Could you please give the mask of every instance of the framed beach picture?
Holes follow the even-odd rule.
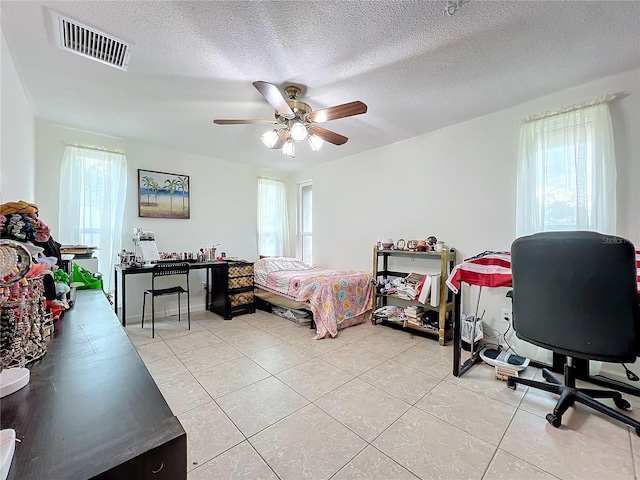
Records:
[[[189,176],[155,171],[138,169],[138,203],[139,217],[185,219],[190,219],[190,199]]]

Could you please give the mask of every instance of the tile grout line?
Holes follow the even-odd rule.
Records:
[[[500,449],[500,444],[501,446],[503,440],[515,417],[516,413],[517,413],[524,398],[524,393],[519,401],[517,406],[515,407],[510,419],[501,436],[495,447],[493,454],[482,475],[481,479],[484,479],[497,453]],[[526,395],[526,388],[524,392]],[[525,462],[528,464],[530,462]]]
[[[635,457],[633,445],[633,440],[632,435],[636,434],[634,428],[632,431],[632,427],[628,426],[627,427],[629,444],[631,457],[631,461],[633,469],[634,477],[636,479],[638,479],[638,474],[635,459]]]
[[[365,445],[362,450],[361,450],[343,465],[332,475],[332,477],[334,476],[351,462],[352,460],[369,446],[375,448],[375,446],[373,446],[372,442],[377,438],[385,431],[398,421],[411,407],[412,405],[408,403],[410,402],[404,402],[411,406],[404,412],[395,420],[381,432],[370,442],[361,436],[346,425],[339,420],[335,418],[328,412],[327,412],[321,407],[315,403],[315,402],[345,385],[353,380],[357,378],[359,379],[359,376],[353,376],[353,378],[342,384],[334,388],[328,392],[317,398],[316,400],[312,401],[296,390],[283,381],[279,379],[276,375],[290,369],[286,369],[281,372],[279,372],[275,374],[271,374],[271,376],[275,378],[281,382],[286,386],[303,397],[304,398],[309,402],[308,404],[300,408],[280,419],[276,422],[272,424],[267,426],[249,437],[246,437],[250,444],[252,442],[249,440],[263,431],[283,421],[287,418],[291,416],[307,406],[312,405],[320,410],[330,417],[332,419],[362,440],[365,444]],[[340,369],[341,370],[346,373],[351,374],[351,373],[336,366],[331,364],[333,366]],[[385,393],[389,393],[381,389],[380,389],[374,385],[371,385],[371,386],[380,390]],[[413,474],[410,470],[400,464],[397,465],[399,465],[406,470],[412,473]],[[313,358],[318,358],[322,355],[325,355],[323,354],[316,356]],[[389,458],[388,455],[384,454],[384,452],[380,452],[382,453]],[[390,459],[396,463],[399,463],[392,459]],[[246,357],[248,355],[246,354],[242,354]],[[359,375],[362,375],[367,372],[364,372]],[[295,368],[295,366],[293,366],[289,368]],[[248,357],[246,358],[248,358],[253,361],[253,360]],[[364,382],[365,381],[361,379],[360,380]],[[397,354],[402,353],[401,351]],[[370,383],[366,382],[365,383],[369,384]],[[400,400],[404,401],[405,400],[399,399]],[[280,477],[276,474],[276,476]],[[393,396],[396,398],[398,397]],[[237,425],[236,428],[238,428]],[[338,347],[341,348],[343,347]],[[388,358],[387,361],[389,360]],[[376,367],[371,367],[374,368]],[[413,367],[408,367],[411,368]],[[253,382],[256,383],[258,382]],[[253,443],[252,446],[253,448]]]
[[[419,411],[427,414],[441,420],[440,418],[416,407],[416,405],[434,389],[444,381],[450,384],[461,387],[478,394],[487,396],[480,392],[476,392],[461,385],[458,385],[448,381],[446,377],[440,378],[434,375],[404,364],[401,361],[400,364],[410,369],[429,375],[437,380],[429,390],[423,394],[413,403],[406,401],[392,393],[386,391],[362,378],[361,377],[372,370],[376,368],[380,365],[390,360],[397,361],[395,358],[418,344],[408,345],[407,348],[389,358],[387,358],[379,364],[357,375],[354,375],[353,378],[325,393],[320,397],[313,401],[306,397],[295,389],[276,376],[280,374],[296,367],[302,363],[319,358],[326,353],[330,353],[331,351],[323,353],[318,355],[310,354],[313,357],[299,364],[293,365],[285,369],[275,373],[270,372],[260,365],[254,360],[247,355],[249,354],[239,351],[242,356],[237,358],[246,358],[267,372],[269,376],[240,388],[243,388],[249,386],[271,377],[273,377],[288,388],[295,392],[305,399],[309,403],[290,413],[273,424],[267,426],[263,429],[248,437],[242,433],[242,432],[226,413],[213,397],[206,390],[199,380],[195,378],[194,372],[191,372],[182,361],[179,357],[178,360],[187,370],[189,373],[205,391],[210,399],[218,406],[233,425],[240,432],[245,439],[242,441],[247,441],[251,447],[271,470],[277,478],[281,478],[266,461],[255,448],[251,442],[250,439],[267,429],[279,423],[309,405],[313,405],[328,415],[339,424],[364,441],[365,446],[350,459],[343,464],[336,472],[331,475],[331,479],[341,471],[355,458],[359,455],[369,446],[370,446],[395,463],[405,470],[413,474],[413,472],[396,461],[383,452],[376,448],[372,443],[390,428],[397,423],[397,421],[411,409],[411,407],[418,408]],[[363,438],[347,426],[332,416],[316,404],[315,402],[345,385],[355,378],[357,378],[374,388],[375,388],[404,402],[409,405],[409,408],[396,419],[369,442]],[[515,408],[510,420],[498,444],[495,448],[492,456],[483,474],[483,478],[488,470],[488,469],[492,462],[507,431],[511,424],[516,413],[520,409],[524,396],[520,399],[516,408]],[[190,471],[193,471],[201,466],[227,452],[231,449],[243,442],[240,442],[202,463]],[[482,439],[461,429],[461,428],[446,421],[444,422],[459,430],[463,431],[465,434],[469,434],[477,438],[490,445],[489,443]],[[357,341],[374,334],[370,334],[346,343],[338,348],[342,348],[352,344]],[[285,340],[279,337],[276,337],[282,342],[281,344],[289,345],[295,348],[299,348],[297,345],[290,343],[290,340]],[[235,350],[237,350],[235,347],[219,336],[221,343],[231,347]],[[252,328],[256,328],[268,334],[269,332],[253,325],[248,323]],[[274,347],[270,346],[250,353],[256,353]],[[486,396],[511,407],[514,405],[507,404],[500,400]],[[331,364],[335,367],[346,373],[351,374],[350,372],[343,370],[338,366]],[[237,359],[232,359],[218,364],[219,366]],[[204,326],[205,330],[210,332],[215,335],[215,333]],[[199,348],[206,348],[212,346],[210,345]],[[173,356],[177,358],[177,354],[174,352]],[[213,369],[216,365],[209,367]],[[209,368],[198,371],[205,371]],[[163,357],[165,358],[155,360],[161,360],[168,357]],[[164,339],[160,340],[162,341],[166,343]],[[188,351],[181,353],[190,353]],[[173,352],[170,346],[169,349]],[[233,392],[228,392],[227,395]],[[217,345],[216,343],[211,345]],[[357,348],[361,347],[355,346]],[[540,467],[534,466],[538,468]]]
[[[504,438],[514,419],[517,412],[521,410],[521,406],[528,391],[529,391],[530,387],[526,386],[523,395],[520,400],[499,442],[496,448],[496,452],[501,449],[501,445]],[[516,455],[505,450],[502,450],[507,453],[536,468],[550,475],[555,478],[561,478],[556,475],[537,465],[532,464]],[[491,462],[485,471],[482,478],[484,479],[484,475],[486,475],[486,472],[491,464]],[[522,410],[523,412],[530,413],[525,410]],[[495,452],[494,455],[495,458]]]

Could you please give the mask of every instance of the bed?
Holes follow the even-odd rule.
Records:
[[[256,261],[254,265],[254,285],[256,289],[256,296],[270,303],[284,305],[290,308],[303,308],[311,310],[316,327],[316,339],[336,336],[339,329],[365,322],[371,319],[373,296],[373,288],[370,273],[359,271],[343,271],[310,266],[295,258],[279,257],[267,257]]]

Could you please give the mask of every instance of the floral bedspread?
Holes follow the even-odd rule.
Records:
[[[338,332],[338,325],[344,321],[363,314],[372,308],[372,292],[371,275],[366,272],[334,270],[309,266],[296,259],[277,257],[258,260],[254,265],[254,281],[256,286],[301,302],[308,302],[317,328],[317,338],[323,338],[327,336],[336,336]]]

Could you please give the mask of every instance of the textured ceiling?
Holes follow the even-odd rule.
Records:
[[[143,141],[197,154],[288,171],[369,150],[490,113],[591,80],[640,67],[640,2],[554,1],[469,1],[453,16],[442,15],[447,1],[278,1],[112,2],[82,1],[52,2],[1,0],[0,11],[1,26],[17,70],[37,117],[84,130]],[[264,125],[220,126],[212,124],[214,118],[271,119],[274,111],[250,83],[257,79],[284,87],[292,83],[303,86],[303,97],[315,110],[356,100],[364,101],[370,109],[365,115],[332,121],[322,125],[351,139],[343,146],[326,145],[318,152],[312,152],[307,144],[299,144],[294,160],[263,146],[259,136],[269,128]],[[126,73],[59,49],[54,43],[52,12],[62,14],[134,44]]]

